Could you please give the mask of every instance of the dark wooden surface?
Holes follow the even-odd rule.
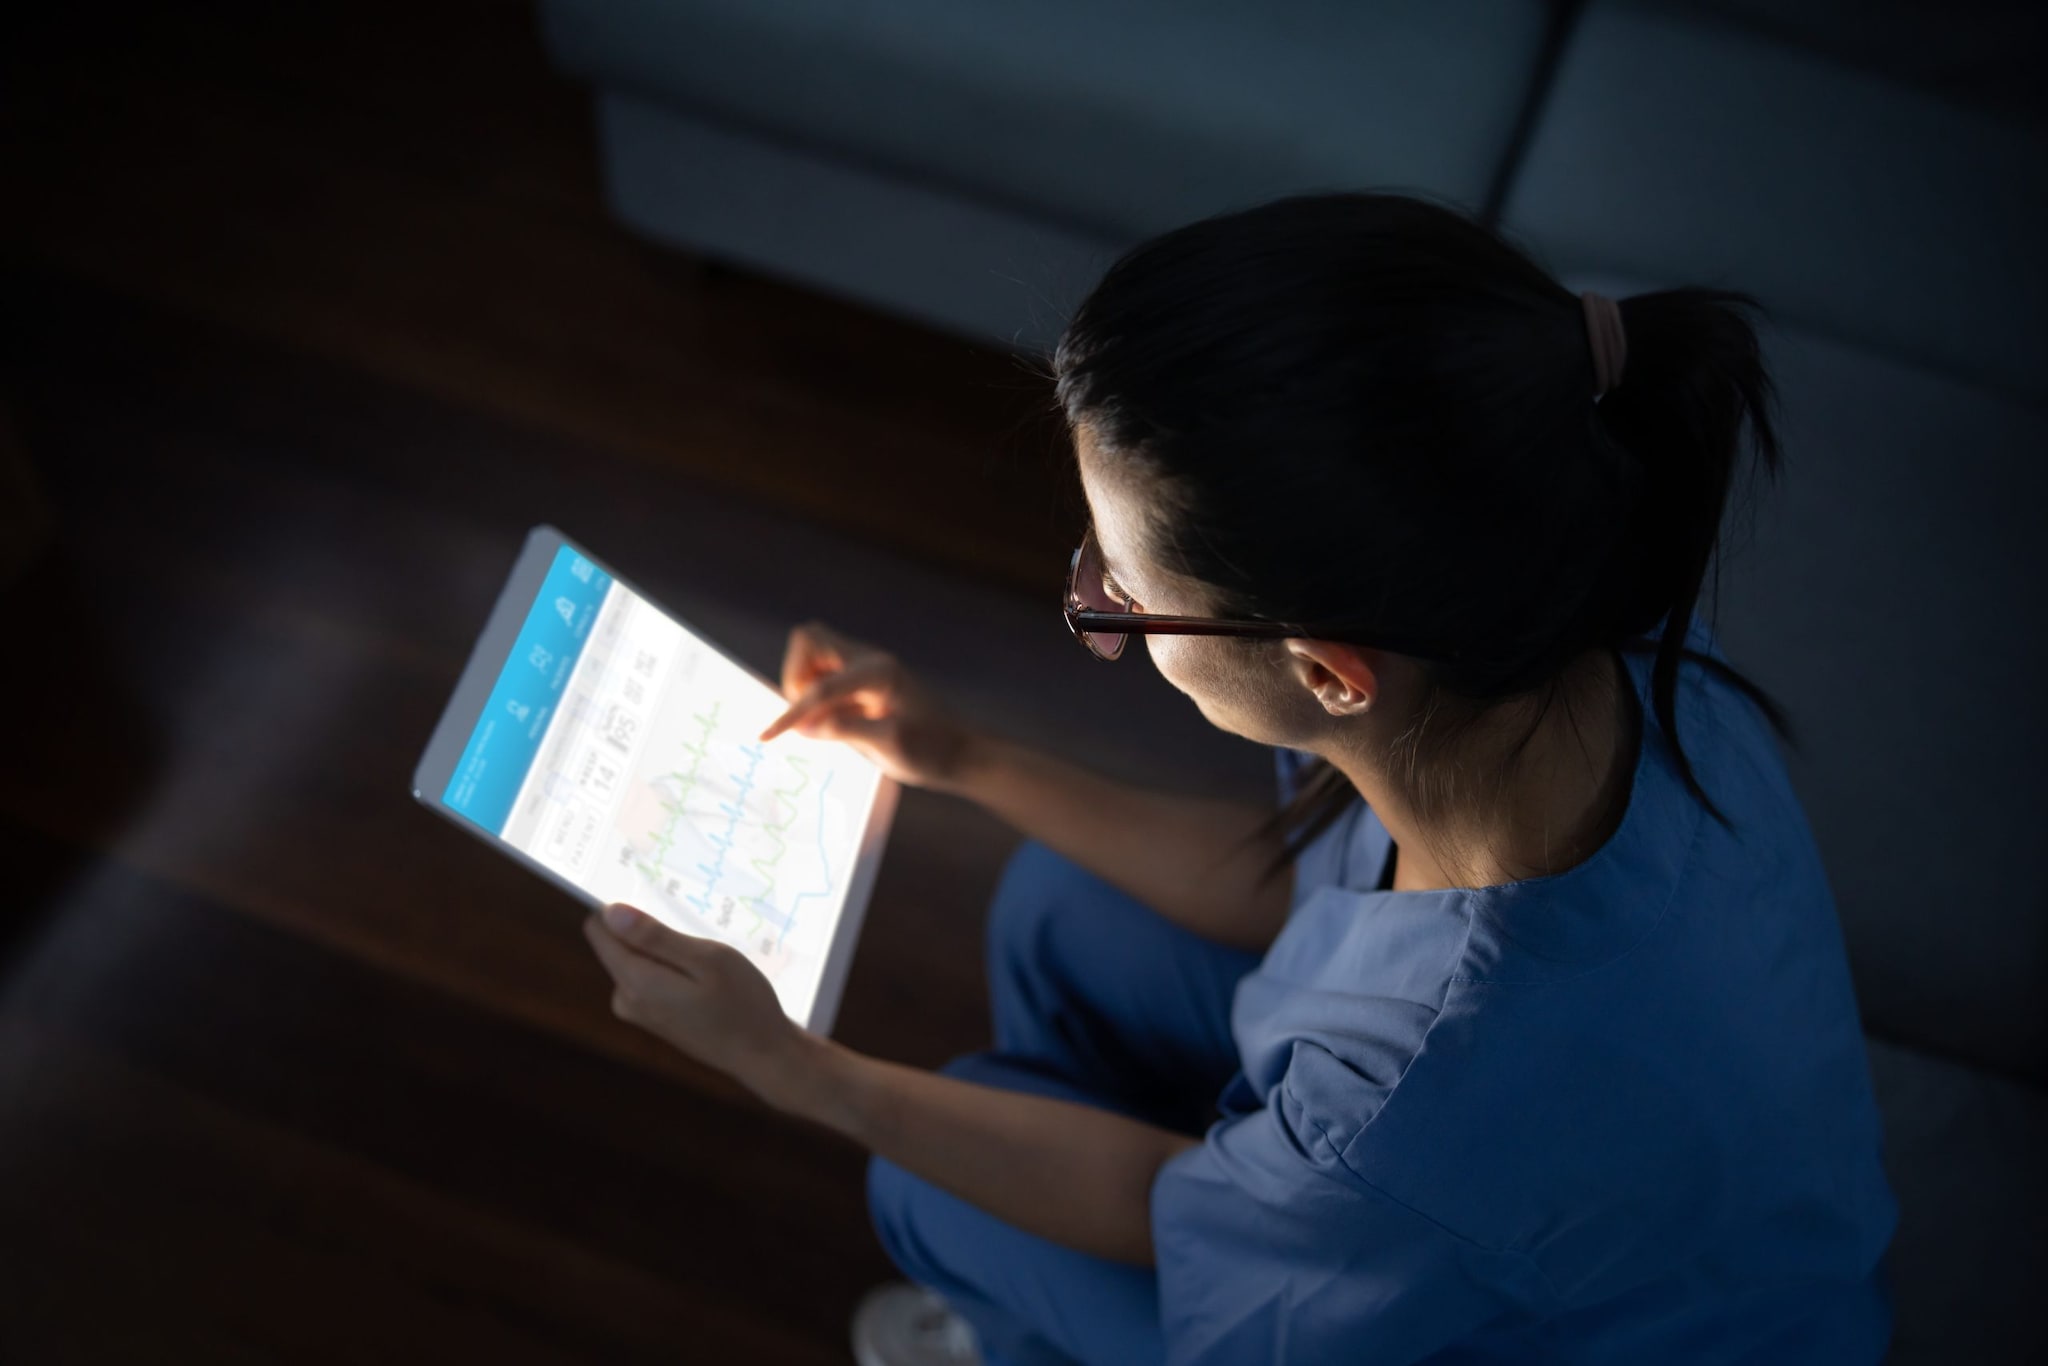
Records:
[[[535,503],[610,527],[620,555],[653,560],[670,528],[635,507],[691,498],[601,450],[567,450],[76,285],[12,274],[8,309],[37,339],[5,358],[61,521],[61,548],[0,597],[12,640],[0,698],[10,724],[0,799],[7,961],[0,1006],[0,1323],[6,1360],[455,1360],[839,1360],[853,1299],[889,1272],[864,1219],[861,1153],[761,1107],[608,1015],[608,991],[565,899],[411,803],[406,779]],[[907,793],[838,1030],[856,1048],[930,1064],[984,1040],[980,912],[1012,836],[970,807]]]
[[[845,1361],[845,1319],[862,1289],[891,1275],[863,1211],[861,1152],[763,1108],[608,1015],[608,990],[564,899],[407,799],[409,771],[527,525],[592,529],[624,570],[763,652],[818,597],[877,633],[920,590],[1036,624],[1075,524],[1044,389],[1017,361],[632,241],[602,216],[582,96],[549,73],[520,4],[318,4],[44,14],[10,37],[0,98],[10,204],[0,234],[0,393],[57,518],[57,545],[0,592],[0,1233],[0,1362]],[[838,1033],[862,1050],[929,1065],[985,1040],[980,914],[1013,835],[964,804],[907,793],[856,961]],[[1098,669],[1060,640],[1036,704]]]

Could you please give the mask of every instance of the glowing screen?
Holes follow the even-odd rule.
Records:
[[[764,745],[753,738],[785,708],[781,695],[704,643],[566,545],[555,558],[443,796],[443,803],[602,901],[629,902],[684,933],[718,938],[745,951],[767,974],[787,1014],[803,1022],[815,998],[881,772],[843,744],[787,733]]]

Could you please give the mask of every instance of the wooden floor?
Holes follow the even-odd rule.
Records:
[[[410,769],[526,525],[601,526],[620,565],[681,566],[719,536],[800,548],[768,565],[729,556],[722,591],[773,621],[821,574],[801,547],[885,546],[906,575],[1004,598],[1012,585],[1046,594],[1075,528],[1043,384],[1017,361],[632,241],[602,216],[582,97],[547,71],[523,5],[444,2],[248,5],[225,19],[177,7],[47,18],[11,38],[0,96],[10,201],[0,252],[0,396],[56,510],[59,545],[1,593],[0,715],[0,1362],[843,1362],[846,1318],[860,1291],[892,1274],[865,1221],[859,1151],[774,1114],[619,1022],[565,900],[405,798]],[[964,804],[907,793],[839,1029],[853,1047],[930,1065],[985,1040],[979,915],[1013,836]],[[650,588],[688,596],[685,568],[642,569]]]

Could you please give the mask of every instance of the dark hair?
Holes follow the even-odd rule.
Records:
[[[1331,624],[1324,638],[1381,631],[1440,642],[1460,663],[1421,660],[1427,697],[1400,750],[1423,811],[1450,801],[1450,774],[1432,776],[1432,759],[1492,708],[1514,697],[1538,699],[1528,731],[1505,759],[1511,767],[1553,703],[1566,666],[1593,647],[1653,652],[1652,699],[1688,790],[1726,826],[1676,739],[1678,665],[1688,657],[1736,684],[1790,743],[1785,713],[1755,683],[1683,643],[1715,554],[1747,427],[1768,474],[1781,464],[1770,412],[1774,397],[1744,293],[1698,288],[1667,289],[1620,300],[1628,353],[1622,381],[1597,402],[1582,300],[1499,235],[1452,209],[1401,194],[1301,194],[1200,220],[1148,240],[1121,256],[1072,315],[1052,358],[1052,380],[1068,424],[1157,492],[1146,533],[1157,562],[1210,588],[1218,616]],[[1342,772],[1319,760],[1259,837],[1292,832],[1266,873],[1283,868],[1357,797]]]

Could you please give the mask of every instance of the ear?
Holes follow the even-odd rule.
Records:
[[[1291,638],[1282,643],[1289,657],[1289,667],[1300,684],[1314,695],[1329,714],[1340,717],[1361,714],[1368,710],[1381,693],[1378,672],[1379,652],[1366,647],[1338,642]]]

